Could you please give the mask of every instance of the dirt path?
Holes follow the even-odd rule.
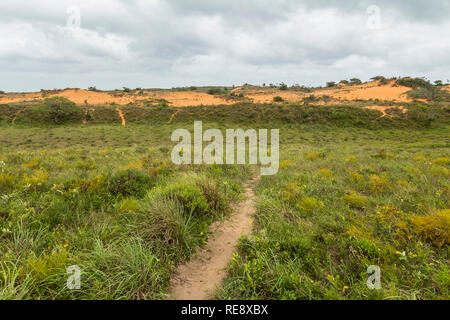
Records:
[[[172,114],[168,122],[169,125],[173,120],[176,115],[181,111],[177,110],[176,112]]]
[[[123,113],[121,109],[117,108],[116,109],[117,113],[118,111],[119,117],[120,117],[122,122],[122,126],[125,126],[126,125],[126,121]]]
[[[254,203],[255,196],[252,187],[258,178],[256,178],[246,185],[245,193],[246,199],[238,204],[234,209],[234,213],[230,218],[223,222],[217,222],[211,226],[211,235],[207,244],[203,249],[186,264],[179,267],[171,281],[171,286],[169,290],[169,298],[177,300],[205,300],[210,299],[216,288],[222,281],[226,274],[225,269],[228,263],[232,258],[238,243],[239,238],[243,235],[250,235],[252,230],[253,218],[256,209]]]

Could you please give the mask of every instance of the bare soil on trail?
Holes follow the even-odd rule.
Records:
[[[126,124],[126,120],[123,113],[121,109],[117,108],[116,109],[116,110],[118,113],[121,120],[122,126],[125,126]]]
[[[397,109],[402,113],[404,114],[407,113],[407,109],[402,107],[392,106],[378,106],[374,105],[372,106],[368,106],[364,107],[364,108],[381,112],[382,114],[381,118],[386,117],[390,117],[390,116],[386,111],[390,109]]]
[[[180,300],[206,300],[211,299],[217,286],[221,284],[222,280],[226,275],[226,266],[231,261],[237,246],[239,238],[244,235],[250,235],[252,230],[253,222],[253,216],[256,210],[254,203],[255,197],[252,187],[259,178],[256,178],[246,185],[245,194],[245,200],[236,205],[230,218],[222,222],[217,222],[212,225],[210,230],[211,234],[209,240],[204,248],[203,248],[186,264],[179,266],[172,279],[169,291],[169,299]]]

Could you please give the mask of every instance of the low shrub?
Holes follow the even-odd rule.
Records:
[[[185,183],[180,183],[168,187],[162,190],[160,194],[169,198],[176,199],[182,206],[186,215],[190,215],[201,216],[207,215],[210,209],[207,199],[200,188],[196,186]]]
[[[210,88],[212,89],[208,89],[207,92],[207,93],[211,95],[216,95],[224,93],[222,92],[224,91],[220,88]]]
[[[363,209],[369,206],[371,204],[370,203],[367,197],[356,193],[350,193],[350,194],[343,196],[342,199],[347,202],[350,207],[359,209]]]
[[[284,169],[288,168],[292,165],[292,161],[288,159],[286,160],[284,160],[280,162],[279,167],[280,169]]]
[[[148,206],[143,209],[147,212],[144,214],[139,213],[134,215],[135,221],[131,226],[132,231],[147,241],[155,240],[159,240],[172,246],[181,246],[183,250],[192,247],[195,242],[194,233],[195,226],[193,220],[185,215],[185,212],[181,204],[175,199],[164,197],[160,195],[155,195],[148,199]]]
[[[299,202],[298,202],[296,206],[300,211],[303,215],[309,215],[320,212],[324,207],[324,206],[323,202],[316,198],[312,197],[305,197]]]
[[[301,198],[304,192],[303,188],[298,184],[296,183],[290,183],[283,189],[282,194],[282,200],[293,205],[295,205],[297,201]]]
[[[273,99],[274,102],[284,102],[284,99],[280,96],[275,96]]]
[[[352,78],[351,80],[350,78],[350,84],[353,85],[358,85],[362,84],[362,81],[360,79],[356,78]]]
[[[225,192],[219,188],[218,184],[213,180],[206,178],[197,180],[196,186],[200,188],[202,192],[208,203],[209,208],[218,214],[224,213],[229,208],[228,203]]]
[[[434,160],[433,162],[436,164],[441,165],[449,165],[450,163],[450,157],[446,156],[447,157],[442,157]]]
[[[413,231],[421,236],[426,240],[439,247],[441,247],[446,244],[450,244],[450,209],[438,211],[430,215],[422,216],[415,216],[411,218],[411,222]]]
[[[386,192],[388,190],[388,186],[389,182],[386,176],[383,176],[371,175],[368,182],[370,189],[371,193],[375,194],[380,193]]]
[[[122,213],[137,212],[140,210],[141,206],[140,207],[140,203],[137,199],[129,198],[124,198],[126,199],[122,199],[117,205],[118,210]]]
[[[61,97],[54,97],[45,99],[43,104],[38,106],[33,109],[33,112],[36,114],[44,117],[46,121],[51,122],[55,124],[62,124],[71,121],[78,120],[83,118],[83,113],[81,109],[76,107],[75,103],[65,98]]]
[[[305,158],[309,160],[316,160],[320,158],[322,159],[326,157],[325,153],[321,152],[310,152],[305,154]]]
[[[107,177],[101,175],[88,179],[80,179],[78,178],[72,179],[68,181],[64,184],[64,189],[67,191],[74,190],[78,190],[84,193],[94,193],[100,190],[105,188],[105,184],[107,183]]]
[[[25,168],[34,169],[39,167],[41,160],[39,158],[35,158],[31,160],[22,164],[22,167]]]
[[[415,89],[421,87],[425,88],[429,88],[433,85],[428,81],[420,78],[413,78],[405,77],[405,78],[398,79],[396,83],[399,85],[409,87]]]
[[[26,262],[24,268],[28,271],[32,278],[34,282],[40,283],[41,282],[53,282],[48,280],[52,277],[59,274],[64,274],[68,263],[69,257],[68,251],[64,248],[60,248],[51,252],[40,257],[30,257]]]
[[[3,173],[1,174],[0,175],[0,191],[1,193],[5,193],[9,192],[13,190],[18,180],[18,177],[10,174],[8,173]]]
[[[333,172],[329,169],[321,169],[317,171],[317,174],[321,176],[326,178],[330,178],[330,180],[333,176]]]
[[[24,174],[23,178],[21,183],[24,188],[33,190],[42,189],[44,188],[46,183],[47,183],[49,177],[47,172],[43,170],[38,170],[31,174]]]
[[[350,173],[350,177],[351,181],[355,184],[360,184],[364,179],[363,175],[362,175],[359,173],[355,171],[351,171]]]
[[[131,169],[129,170],[121,171],[116,174],[109,179],[109,192],[115,195],[120,195],[126,197],[134,197],[141,198],[145,196],[149,189],[151,189],[156,183],[155,178],[151,176],[145,174],[137,170]]]
[[[283,91],[289,90],[288,89],[288,87],[285,83],[281,83],[279,89]]]

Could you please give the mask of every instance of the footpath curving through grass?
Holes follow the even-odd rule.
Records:
[[[0,299],[165,299],[171,275],[176,265],[187,260],[193,251],[208,239],[208,225],[230,213],[230,203],[238,200],[242,191],[242,184],[252,174],[248,167],[213,166],[209,167],[176,167],[171,163],[167,147],[152,144],[129,146],[127,140],[120,140],[109,146],[103,142],[103,147],[83,146],[82,140],[74,147],[57,147],[50,137],[60,130],[78,130],[69,127],[4,129],[0,135],[13,129],[22,141],[32,129],[34,141],[24,150],[18,151],[3,144],[0,157]],[[66,286],[68,266],[78,265],[82,273],[80,290],[69,290]],[[87,136],[94,135],[98,128],[81,128]],[[121,127],[111,126],[98,129],[123,132]],[[72,139],[77,135],[63,133]]]
[[[171,275],[177,265],[187,261],[195,250],[207,241],[209,224],[228,215],[231,203],[240,199],[244,182],[253,175],[253,169],[246,166],[175,166],[170,162],[171,132],[178,128],[192,129],[194,120],[203,120],[205,128],[280,128],[280,173],[271,177],[263,177],[256,189],[257,209],[253,235],[242,239],[238,252],[228,267],[229,276],[215,296],[226,299],[449,299],[449,157],[448,106],[439,104],[424,105],[417,103],[405,105],[409,112],[390,118],[380,118],[380,112],[364,109],[361,105],[316,107],[301,105],[256,105],[244,103],[232,106],[145,109],[131,106],[121,108],[126,119],[124,128],[114,107],[97,107],[83,126],[86,110],[77,105],[56,120],[49,106],[24,105],[0,106],[0,229],[0,299],[165,299]],[[77,264],[82,271],[82,287],[79,291],[66,289],[67,267]],[[381,267],[382,290],[368,290],[366,269],[370,264]]]

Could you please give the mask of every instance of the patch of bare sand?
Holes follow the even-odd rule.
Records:
[[[181,92],[159,91],[153,91],[148,93],[148,96],[144,98],[163,99],[169,101],[171,106],[181,107],[182,106],[188,106],[209,105],[232,104],[232,101],[228,101],[224,98],[218,96],[214,96],[206,93],[188,91],[190,92]]]
[[[66,98],[78,104],[82,104],[87,103],[91,105],[102,105],[114,103],[118,105],[125,105],[149,99],[164,99],[169,101],[170,105],[179,107],[184,106],[210,105],[229,104],[233,103],[232,101],[228,101],[224,98],[215,96],[200,92],[185,92],[155,91],[146,91],[144,95],[140,96],[133,94],[124,94],[120,93],[116,94],[105,92],[91,91],[79,89],[66,89],[54,94],[44,96],[40,93],[13,94],[0,98],[0,103],[12,103],[37,100],[44,100],[45,98],[58,96]]]
[[[405,93],[412,89],[407,87],[395,85],[395,81],[391,81],[386,84],[380,85],[379,81],[375,81],[359,85],[341,85],[331,88],[317,89],[310,92],[294,91],[285,91],[273,88],[238,87],[232,91],[236,93],[242,93],[247,97],[258,103],[268,103],[272,102],[275,96],[281,96],[285,101],[292,102],[297,102],[312,95],[318,98],[326,96],[332,98],[327,102],[320,103],[325,105],[341,101],[364,100],[377,99],[382,100],[402,102],[406,102],[411,100]]]
[[[388,117],[393,117],[386,112],[389,109],[399,109],[403,114],[407,113],[408,110],[406,108],[397,106],[379,106],[373,105],[375,106],[368,106],[364,107],[364,108],[378,111],[382,113],[382,116],[379,118]]]
[[[79,89],[65,89],[67,90],[62,90],[55,94],[43,95],[40,93],[33,93],[15,94],[0,98],[0,103],[10,103],[27,101],[40,100],[44,100],[44,99],[57,96],[66,98],[78,104],[83,104],[86,102],[93,105],[97,105],[113,103],[113,102],[119,105],[124,105],[135,101],[135,98],[131,96],[125,96],[121,97],[105,92],[101,92],[91,91]]]
[[[405,94],[412,89],[402,86],[395,86],[391,83],[386,85],[379,85],[373,82],[364,85],[352,87],[347,87],[334,90],[328,94],[334,98],[341,100],[367,100],[374,99],[403,102],[406,102],[412,100]]]
[[[306,95],[301,93],[292,92],[280,90],[272,93],[267,93],[263,91],[257,92],[250,92],[245,95],[248,98],[252,100],[256,103],[269,103],[273,102],[273,98],[277,96],[279,96],[283,98],[283,100],[290,102],[298,102],[302,100]]]
[[[126,121],[123,113],[121,109],[120,108],[116,108],[117,113],[118,111],[119,116],[121,119],[122,126],[126,126]]]
[[[211,236],[206,246],[194,257],[187,264],[179,266],[171,282],[169,293],[169,298],[177,300],[206,300],[211,298],[214,291],[226,275],[225,269],[228,263],[232,258],[240,237],[251,234],[253,217],[256,209],[254,203],[255,196],[251,185],[247,185],[245,193],[246,199],[237,206],[234,210],[234,215],[224,222],[217,222],[211,228]],[[256,182],[257,177],[252,183]]]
[[[30,101],[37,100],[41,100],[42,98],[40,93],[27,93],[21,94],[16,93],[12,94],[8,94],[5,96],[0,97],[0,103],[3,104],[19,102]]]
[[[394,81],[381,85],[376,81],[360,85],[354,86],[341,85],[333,88],[328,88],[313,90],[310,92],[287,90],[280,90],[276,88],[264,88],[252,86],[239,87],[232,90],[235,93],[243,93],[245,97],[256,103],[271,103],[274,97],[279,96],[289,102],[298,102],[307,97],[313,95],[318,98],[326,96],[332,99],[319,103],[326,105],[344,101],[377,99],[382,100],[401,102],[406,102],[411,100],[405,93],[411,88],[400,86],[396,86]],[[237,101],[223,97],[211,95],[203,92],[186,91],[184,92],[175,92],[164,90],[150,91],[146,91],[141,95],[137,95],[136,92],[132,93],[115,92],[115,93],[92,91],[77,89],[66,89],[50,95],[46,97],[62,96],[78,104],[103,105],[114,103],[118,105],[123,105],[139,103],[149,99],[163,99],[169,102],[170,105],[176,107],[206,105],[230,105]],[[41,93],[31,93],[19,94],[15,93],[0,97],[0,103],[10,103],[45,99]],[[446,86],[444,90],[450,90],[450,86]]]

